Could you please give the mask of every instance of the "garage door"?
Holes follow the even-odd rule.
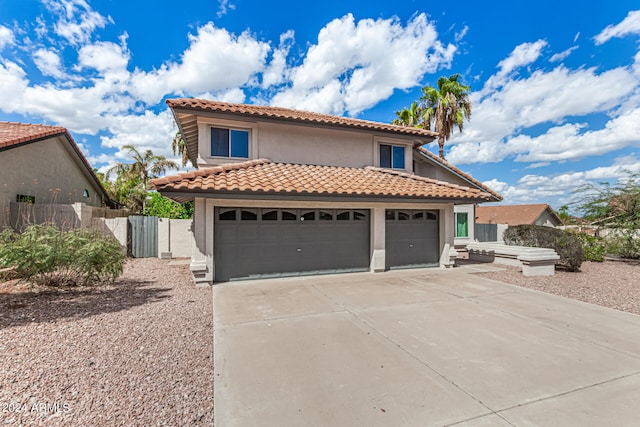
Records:
[[[368,269],[370,260],[369,243],[369,210],[363,210],[240,208],[217,208],[214,229],[215,281],[225,281],[236,279],[323,273],[347,271],[360,271]]]
[[[438,211],[424,210],[386,210],[386,230],[385,234],[386,248],[386,269],[426,266],[434,266],[439,264],[439,230]]]

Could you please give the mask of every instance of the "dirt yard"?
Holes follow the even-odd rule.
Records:
[[[588,262],[582,263],[581,272],[567,272],[557,271],[554,276],[524,277],[517,268],[510,267],[503,271],[479,274],[485,277],[520,286],[554,294],[578,300],[640,315],[640,262],[607,261],[602,263]]]
[[[114,286],[61,290],[32,289],[25,285],[16,286],[11,282],[0,285],[0,425],[85,426],[209,426],[213,424],[213,378],[212,293],[210,288],[196,288],[191,281],[187,265],[158,259],[138,259],[128,261],[123,275]]]

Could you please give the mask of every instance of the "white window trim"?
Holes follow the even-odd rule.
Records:
[[[209,165],[215,165],[238,162],[242,162],[258,158],[258,129],[257,124],[238,121],[220,119],[216,119],[204,117],[198,117],[198,164]],[[211,156],[211,127],[223,128],[233,130],[249,131],[249,138],[248,157],[233,157]]]
[[[376,167],[380,167],[380,145],[402,146],[405,150],[405,163],[404,168],[400,169],[392,168],[396,170],[408,172],[413,172],[413,143],[407,143],[406,140],[395,140],[387,138],[374,137],[374,164]]]

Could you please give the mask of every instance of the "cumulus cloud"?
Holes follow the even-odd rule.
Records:
[[[417,86],[424,75],[449,66],[456,49],[453,44],[444,45],[440,42],[434,24],[428,21],[425,14],[416,15],[404,27],[397,18],[387,19],[365,19],[355,22],[353,15],[349,14],[328,23],[318,34],[318,43],[310,46],[302,64],[291,70],[291,85],[274,96],[271,104],[334,114],[342,114],[346,111],[351,115],[355,115],[389,97],[395,89],[405,90]]]
[[[556,207],[567,202],[567,195],[582,186],[594,181],[614,181],[623,180],[628,177],[629,173],[640,173],[640,160],[633,154],[616,158],[611,165],[598,167],[583,171],[574,171],[553,175],[543,175],[529,174],[522,177],[513,185],[497,179],[487,180],[483,183],[504,196],[505,203],[512,204],[538,202],[542,200],[546,200]]]
[[[169,62],[149,72],[137,70],[133,73],[131,92],[137,97],[149,104],[158,103],[166,94],[189,95],[211,91],[222,91],[243,86],[250,82],[256,74],[264,70],[267,55],[271,48],[268,43],[256,40],[247,30],[238,37],[224,29],[217,28],[210,22],[198,28],[196,35],[189,35],[190,47],[182,54],[180,62]]]
[[[595,44],[600,45],[615,37],[619,38],[631,34],[640,34],[640,9],[635,11],[630,11],[623,21],[615,25],[609,25],[600,33],[594,37]]]
[[[639,77],[631,67],[621,67],[598,73],[595,68],[572,70],[561,65],[549,71],[536,70],[529,77],[522,79],[512,77],[503,79],[500,88],[490,87],[491,81],[479,92],[471,95],[474,106],[474,118],[462,134],[456,134],[452,139],[452,145],[447,158],[454,163],[498,162],[515,155],[517,160],[534,162],[575,159],[596,153],[602,154],[634,143],[628,129],[630,125],[624,118],[636,119],[637,100],[619,111],[609,111],[628,100],[640,83]],[[580,120],[569,123],[562,123],[570,117],[580,117],[599,112],[611,113],[612,120],[600,131],[589,131]],[[557,124],[540,136],[528,136],[526,130],[535,126],[546,123]],[[605,138],[606,143],[598,142],[597,138]],[[569,141],[579,145],[569,147]]]
[[[84,0],[43,0],[44,5],[57,17],[57,21],[54,25],[54,30],[57,35],[62,37],[73,45],[78,45],[83,44],[89,41],[94,31],[105,27],[108,22],[112,22],[111,17],[105,17],[92,9],[90,5]]]
[[[40,71],[45,76],[51,76],[56,78],[60,78],[64,76],[60,57],[56,52],[42,48],[35,51],[33,57],[34,62]]]
[[[6,46],[10,46],[14,43],[15,39],[13,32],[8,28],[6,26],[0,25],[0,52]]]
[[[500,61],[498,65],[501,69],[501,74],[507,74],[515,69],[535,62],[541,54],[543,48],[547,46],[547,42],[544,40],[539,40],[532,43],[524,43],[517,46],[506,59]]]

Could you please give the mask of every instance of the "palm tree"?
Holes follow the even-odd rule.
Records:
[[[120,176],[127,176],[131,178],[139,178],[142,184],[144,192],[148,189],[148,183],[149,179],[154,178],[170,169],[178,169],[179,167],[175,161],[167,160],[165,156],[155,155],[150,149],[141,154],[133,145],[125,145],[121,148],[128,151],[134,161],[133,163],[126,163],[118,164],[108,170],[107,174],[114,171]]]
[[[472,106],[469,97],[469,92],[470,86],[463,85],[459,82],[460,74],[454,74],[448,78],[444,77],[440,77],[437,82],[437,89],[431,86],[425,86],[422,90],[423,94],[420,101],[424,103],[423,112],[423,120],[438,134],[439,156],[444,159],[444,144],[450,137],[456,125],[461,133],[463,129],[464,119],[470,120]]]
[[[181,155],[181,161],[182,167],[186,167],[188,161],[190,161],[186,145],[180,131],[178,130],[172,140],[172,149],[174,155],[179,154]]]
[[[392,122],[392,124],[403,126],[416,127],[422,128],[425,125],[422,121],[422,103],[418,103],[417,101],[414,101],[409,108],[404,108],[400,111],[395,111],[396,117]]]

